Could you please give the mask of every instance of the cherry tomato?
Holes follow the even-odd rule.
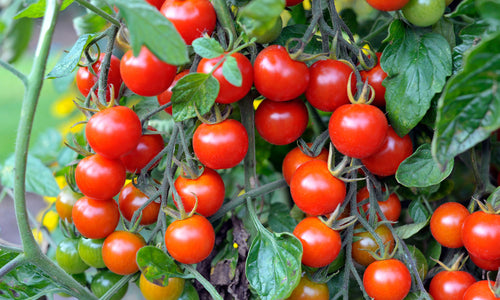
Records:
[[[203,36],[203,34],[211,35],[215,28],[216,24],[216,13],[210,1],[206,0],[166,0],[163,4],[160,10],[165,17],[171,21],[187,45],[191,45],[195,39]]]
[[[167,286],[161,286],[151,282],[146,279],[142,273],[139,280],[139,287],[143,296],[147,300],[178,300],[184,289],[185,280],[181,278],[173,277],[169,277]]]
[[[116,274],[123,275],[133,274],[139,270],[139,268],[136,262],[136,254],[138,250],[146,245],[144,238],[138,234],[126,231],[115,231],[106,238],[103,245],[102,252],[103,259],[106,266],[109,270]]]
[[[401,211],[401,203],[399,197],[395,193],[391,193],[387,199],[383,201],[377,201],[378,204],[382,212],[386,219],[393,222],[397,222],[399,219]],[[369,199],[369,192],[367,188],[368,187],[364,187],[357,192],[356,199],[358,203]],[[369,202],[362,205],[363,212],[365,213],[368,219],[369,217],[368,210],[369,212],[370,204]],[[377,214],[379,222],[381,220],[380,216]],[[382,191],[385,192],[385,188],[383,188]]]
[[[363,276],[363,285],[368,295],[376,300],[403,300],[409,292],[411,287],[411,276],[407,267],[400,261],[396,259],[387,259],[373,262],[367,267]]]
[[[288,53],[285,47],[278,45],[272,45],[267,47],[258,54],[254,63],[254,84],[259,93],[270,100],[277,101],[285,101],[295,99],[305,92],[309,82],[309,71],[307,65],[302,62],[293,60]]]
[[[89,70],[88,67],[80,67],[77,72],[76,77],[76,83],[79,90],[83,96],[87,97],[90,92],[92,88],[98,81],[101,69],[101,66],[105,56],[105,53],[101,53],[98,59],[92,66],[93,71],[97,76],[93,75]],[[115,97],[118,96],[120,88],[122,83],[122,79],[120,73],[120,60],[116,56],[112,55],[110,61],[110,65],[108,75],[108,80],[106,88],[106,98],[108,102],[110,98],[110,91],[112,87],[113,93]],[[94,94],[98,95],[98,89],[97,87]]]
[[[120,68],[121,75],[126,86],[134,93],[141,96],[157,96],[167,89],[173,81],[177,71],[177,67],[164,62],[159,59],[147,48],[144,45],[136,58],[131,50],[127,51],[123,56],[121,61]]]
[[[135,149],[142,134],[142,127],[140,119],[132,109],[124,106],[114,106],[100,111],[95,114],[89,119],[85,129],[85,133],[88,143],[96,153],[110,159],[116,159],[125,154]]]
[[[298,4],[303,2],[305,0],[286,0],[286,5],[287,7],[294,6]],[[297,299],[299,299],[298,297]],[[302,299],[301,297],[300,299]]]
[[[171,100],[172,94],[172,90],[173,88],[180,79],[186,75],[189,74],[189,70],[183,70],[175,76],[173,81],[167,90],[158,95],[157,96],[157,100],[160,106],[169,103]],[[172,106],[167,107],[164,111],[171,115],[172,115]]]
[[[328,286],[324,283],[319,283],[312,281],[304,275],[301,279],[297,287],[293,291],[291,295],[286,300],[326,300],[330,299],[329,294]]]
[[[388,122],[383,112],[375,106],[364,104],[347,104],[341,106],[334,111],[329,122],[329,132],[331,140],[336,149],[343,154],[355,158],[364,158],[373,155],[383,146],[388,130]]]
[[[364,228],[360,225],[355,225],[355,231],[354,235],[357,240],[352,245],[352,258],[358,263],[364,266],[367,266],[375,261],[375,259],[372,255],[372,252],[376,252],[379,248],[379,246],[372,234],[368,231],[360,231]],[[385,247],[389,247],[389,252],[393,250],[395,245],[394,238],[389,228],[385,225],[379,225],[375,230],[375,232],[380,238],[384,246]]]
[[[299,98],[293,100],[282,102],[278,102],[265,99],[259,105],[255,113],[255,127],[263,139],[272,144],[277,145],[284,145],[289,144],[295,141],[303,134],[307,127],[309,118],[306,106]]]
[[[393,11],[398,10],[402,8],[407,4],[409,0],[398,0],[394,1],[394,0],[390,1],[384,0],[365,0],[369,3],[368,4],[375,8],[375,9],[385,11]]]
[[[119,198],[119,208],[124,218],[130,222],[132,219],[134,213],[143,205],[149,200],[149,197],[140,190],[134,186],[132,181],[124,186],[120,193]],[[142,225],[149,225],[155,223],[157,220],[161,205],[158,201],[153,201],[144,208],[141,213],[142,215],[140,223]]]
[[[84,195],[95,199],[104,200],[110,199],[120,192],[126,178],[126,171],[122,163],[118,160],[114,160],[108,159],[97,154],[82,159],[78,164],[75,171],[75,180],[78,187]]]
[[[72,215],[73,221],[77,230],[85,237],[93,239],[98,239],[105,238],[114,231],[119,222],[120,214],[116,203],[112,198],[106,201],[98,200],[86,197],[81,197],[75,204],[73,208]]]
[[[374,154],[360,160],[370,172],[376,175],[383,176],[389,176],[395,174],[400,164],[413,153],[413,144],[409,135],[401,137],[397,134],[391,126],[388,127],[387,135],[382,145],[375,154]]]
[[[204,168],[203,173],[198,178],[192,179],[182,176],[177,177],[174,183],[175,188],[180,197],[184,207],[185,211],[190,212],[194,207],[197,200],[198,202],[196,212],[206,217],[210,216],[217,212],[224,202],[225,190],[225,186],[221,176],[215,171],[209,168]]]
[[[466,207],[459,203],[455,202],[448,202],[439,206],[432,215],[430,222],[430,229],[433,236],[440,245],[450,248],[459,248],[463,246],[461,234],[462,226],[466,217],[470,215],[470,214]]]
[[[242,161],[248,150],[248,135],[244,126],[238,121],[231,119],[227,119],[219,123],[213,124],[201,124],[195,131],[193,137],[193,148],[194,152],[202,164],[213,169],[226,169],[234,167]]]
[[[291,179],[290,188],[293,201],[302,211],[313,216],[320,215],[325,215],[331,213],[344,201],[346,194],[346,188],[345,183],[331,174],[325,161],[315,159],[304,163],[297,169]]]
[[[161,8],[161,7],[165,0],[146,0],[146,2],[147,2],[158,9],[159,11]]]
[[[348,96],[348,83],[349,77],[353,72],[352,68],[341,61],[330,59],[320,60],[311,65],[309,69],[310,75],[310,80],[305,95],[308,101],[313,107],[326,112],[333,112],[334,110],[342,105],[350,103]],[[351,90],[354,96],[356,90],[356,78],[353,74],[351,78]]]
[[[282,172],[285,180],[289,186],[293,175],[299,166],[300,167],[303,163],[315,159],[321,160],[326,162],[328,158],[328,151],[323,148],[318,156],[314,157],[308,155],[302,151],[300,147],[296,147],[286,154],[285,158],[283,159],[282,168]],[[311,146],[311,144],[308,145]]]
[[[81,237],[78,242],[78,252],[81,259],[88,265],[92,267],[99,268],[105,268],[104,262],[102,258],[102,246],[105,239],[90,239],[83,237]]]
[[[309,217],[302,220],[294,229],[293,234],[302,242],[303,250],[302,263],[307,266],[317,268],[323,267],[333,262],[338,255],[341,249],[341,243],[342,245],[340,234],[336,231],[330,228],[317,217]]]
[[[223,57],[223,55],[212,59],[202,58],[200,61],[197,68],[197,72],[204,73],[211,73],[218,80],[220,87],[219,92],[215,101],[215,102],[225,104],[233,103],[243,98],[250,90],[253,84],[253,68],[249,59],[241,53],[237,52],[230,55],[235,59],[241,74],[242,80],[241,86],[236,86],[227,81],[223,73],[223,66],[225,61],[216,68],[213,72],[211,71],[215,66]]]
[[[369,70],[360,71],[360,74],[364,82],[368,80],[368,84],[373,87],[375,93],[375,97],[372,104],[381,107],[385,107],[386,103],[385,98],[385,93],[386,89],[382,84],[383,80],[387,77],[387,73],[384,72],[380,64],[380,60],[382,53],[376,53],[377,58],[377,62],[373,68]]]
[[[203,216],[196,214],[188,218],[181,220],[176,220],[169,225],[165,233],[165,243],[167,250],[172,257],[180,263],[189,264],[199,263],[209,256],[213,249],[215,242],[215,233],[211,223]]]
[[[143,134],[139,139],[139,141],[135,149],[120,157],[121,162],[122,162],[128,172],[133,173],[138,173],[157,155],[164,149],[165,144],[163,139],[160,134]],[[150,167],[149,171],[150,170],[159,164],[160,160],[158,160]],[[152,131],[156,131],[154,128],[150,127],[148,129]]]
[[[464,271],[441,271],[433,277],[430,283],[429,288],[429,292],[434,300],[457,299],[463,299],[463,296],[468,287],[476,281],[472,275]]]
[[[55,204],[56,210],[60,218],[67,221],[71,223],[72,221],[72,211],[73,207],[76,201],[82,196],[74,192],[73,192],[69,186],[65,186],[61,191],[56,198],[56,202]]]
[[[90,267],[79,257],[78,251],[78,239],[70,238],[66,238],[59,243],[57,247],[55,257],[57,262],[59,266],[63,269],[69,274],[73,274],[82,273]]]
[[[479,258],[471,254],[469,254],[469,256],[471,260],[475,265],[484,270],[491,271],[498,271],[500,267],[500,259],[494,260],[487,260]]]
[[[463,224],[461,234],[463,243],[468,252],[472,255],[485,260],[496,260],[500,259],[500,247],[496,246],[500,244],[500,215],[486,213],[482,211],[477,211],[466,217]]]
[[[95,295],[96,297],[100,298],[120,280],[123,276],[119,275],[107,270],[100,270],[93,278],[91,284],[91,290]],[[125,283],[125,285],[115,292],[111,298],[108,299],[112,300],[119,300],[123,298],[126,293],[128,289],[128,283]]]
[[[469,286],[463,295],[463,300],[493,300],[500,299],[494,295],[490,287],[495,285],[495,281],[482,280],[476,282]]]
[[[443,16],[446,6],[445,0],[410,0],[402,9],[403,15],[408,21],[414,25],[421,27],[426,27],[434,24]]]

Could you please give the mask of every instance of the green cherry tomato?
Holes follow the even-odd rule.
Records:
[[[99,268],[104,268],[105,266],[102,256],[102,246],[105,239],[92,239],[81,237],[78,243],[78,252],[82,260],[88,265],[92,267]]]
[[[256,38],[256,43],[265,44],[269,43],[273,41],[278,38],[281,33],[283,24],[281,17],[276,18],[276,20],[272,20],[264,26],[248,33],[250,38]]]
[[[406,19],[412,24],[420,27],[424,27],[432,25],[440,19],[444,13],[446,6],[445,0],[410,0],[402,9],[403,14]]]
[[[59,266],[63,269],[69,274],[77,274],[83,272],[90,267],[80,258],[78,251],[78,239],[68,238],[60,242],[57,247],[56,252],[55,258]]]
[[[95,295],[95,296],[99,298],[101,297],[120,280],[123,276],[119,275],[107,270],[101,271],[94,276],[91,283],[91,290]],[[128,289],[128,283],[127,283],[116,292],[114,294],[109,300],[121,300],[126,293]]]

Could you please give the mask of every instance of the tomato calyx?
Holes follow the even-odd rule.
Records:
[[[352,93],[351,87],[352,83],[352,76],[353,74],[351,73],[348,80],[348,85],[347,92],[349,100],[352,104],[368,104],[372,103],[375,98],[375,92],[374,88],[370,85],[369,86],[368,81],[365,81],[357,99],[355,99]]]
[[[479,200],[478,199],[474,199],[478,205],[481,211],[485,212],[484,213],[500,215],[500,209],[494,209],[496,208],[489,202],[483,203]]]
[[[374,51],[373,51],[370,46],[368,49],[364,48],[359,50],[358,57],[359,64],[362,68],[364,70],[370,70],[376,66],[378,62],[378,57]]]
[[[468,258],[468,256],[467,255],[464,259],[464,253],[461,253],[453,263],[451,266],[448,266],[444,263],[432,257],[429,258],[435,262],[446,271],[450,272],[454,271],[458,271],[462,269],[462,268],[465,264]]]
[[[327,220],[324,220],[324,218],[319,216],[318,217],[322,223],[323,223],[328,227],[336,231],[340,231],[345,229],[350,226],[354,225],[357,221],[357,216],[350,216],[342,218],[340,218],[344,209],[342,205],[338,205],[335,210],[335,211],[330,214]]]
[[[342,160],[335,166],[335,150],[332,144],[330,143],[329,155],[327,163],[330,173],[335,177],[345,182],[349,182],[358,181],[364,180],[366,178],[356,178],[352,179],[341,176],[358,169],[362,166],[357,165],[353,165],[354,159],[348,156],[343,156]]]
[[[212,125],[215,124],[220,123],[225,120],[229,117],[232,111],[232,106],[230,105],[226,105],[215,103],[207,114],[203,115],[200,114],[198,110],[195,105],[195,111],[197,116],[200,121],[206,124]]]

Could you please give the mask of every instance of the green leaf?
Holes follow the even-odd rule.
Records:
[[[137,264],[142,273],[148,280],[156,284],[163,286],[167,285],[169,277],[186,277],[179,269],[177,265],[173,259],[160,249],[153,246],[145,246],[140,249],[137,253],[136,258]]]
[[[45,12],[46,4],[46,0],[40,0],[38,1],[33,3],[20,12],[15,16],[15,19],[24,18],[24,17],[31,18],[39,18],[44,16]],[[73,0],[63,0],[62,5],[60,11],[62,11],[65,9],[75,1]]]
[[[417,223],[426,221],[429,217],[429,213],[421,201],[417,200],[413,200],[410,204],[408,208],[409,213],[414,222],[418,222]]]
[[[382,68],[388,75],[383,84],[386,88],[386,107],[391,125],[400,136],[404,136],[419,123],[430,107],[431,101],[434,95],[442,90],[445,84],[447,76],[451,74],[451,51],[448,42],[442,35],[407,26],[401,20],[394,20],[389,29],[388,45],[383,52],[381,59]]]
[[[453,50],[453,66],[455,73],[462,68],[463,62],[463,56],[470,48],[475,47],[478,43],[478,39],[489,32],[491,32],[491,28],[488,23],[483,20],[479,20],[467,26],[462,29],[459,33],[459,37],[462,42],[456,46]]]
[[[427,257],[427,261],[430,269],[431,268],[437,263],[432,259],[439,260],[442,250],[442,246],[434,239],[430,239],[428,246],[425,252],[425,256]]]
[[[249,250],[246,263],[246,275],[250,285],[257,293],[262,300],[283,299],[288,297],[299,283],[301,276],[301,268],[302,244],[296,237],[289,233],[274,234],[261,227],[252,243]]]
[[[291,209],[287,205],[283,203],[272,203],[270,207],[270,211],[268,219],[268,224],[271,229],[275,232],[293,232],[293,231],[297,224],[297,221],[293,218],[292,218],[290,213]]]
[[[25,52],[28,49],[29,43],[32,37],[34,22],[32,19],[21,19],[19,20],[13,20],[7,24],[9,24],[0,40],[0,58],[10,63],[16,62]]]
[[[94,38],[96,36],[89,34],[85,34],[80,36],[69,52],[63,57],[49,73],[46,78],[58,78],[66,76],[72,73],[77,67],[84,50]]]
[[[77,17],[73,19],[73,26],[78,36],[85,34],[95,33],[103,31],[109,23],[105,19],[98,15],[92,12],[87,13],[87,14]],[[112,13],[111,9],[107,6],[98,5],[99,8],[110,14]]]
[[[192,43],[193,49],[195,53],[204,58],[205,58],[209,59],[218,57],[224,54],[224,50],[220,44],[219,43],[219,42],[212,38],[204,37],[203,37],[195,39]]]
[[[261,36],[272,29],[285,7],[285,0],[253,0],[239,10],[237,18],[237,22],[248,36]]]
[[[490,137],[491,133],[500,127],[500,90],[498,86],[500,79],[500,40],[500,34],[498,33],[483,40],[465,56],[463,69],[450,79],[444,92],[438,103],[437,117],[434,136],[432,142],[432,153],[436,160],[441,166],[445,166],[449,160],[473,147],[480,142]]]
[[[241,72],[238,66],[237,62],[235,58],[231,56],[226,56],[226,58],[222,66],[222,70],[224,77],[228,82],[237,87],[241,87],[242,83],[242,77]]]
[[[30,154],[41,160],[44,164],[49,164],[57,160],[60,152],[63,148],[63,139],[61,133],[54,128],[50,128],[45,131],[40,135],[32,146],[30,146]]]
[[[478,11],[482,18],[492,25],[498,27],[500,24],[500,1],[498,0],[477,0],[476,3],[476,7]]]
[[[447,15],[448,17],[452,18],[462,16],[464,15],[468,16],[473,17],[477,15],[477,13],[475,5],[476,0],[464,0],[459,3],[459,4],[453,12]]]
[[[215,102],[215,100],[219,92],[219,82],[212,75],[203,73],[190,73],[179,80],[172,90],[173,92],[171,100],[172,101],[173,115],[175,121],[179,122],[197,116],[196,111],[197,111],[202,115],[208,113]]]
[[[181,65],[189,62],[188,52],[184,41],[171,22],[166,18],[153,6],[142,0],[110,0],[109,2],[117,7],[125,20],[130,36],[130,40],[133,52],[136,57],[139,53],[141,48],[144,45],[161,60],[173,65]]]
[[[35,193],[39,195],[55,197],[59,194],[60,190],[51,170],[47,167],[36,157],[29,155],[28,154],[26,176],[26,191]],[[13,188],[14,184],[14,155],[11,155],[4,163],[0,172],[0,180],[4,186]]]
[[[394,228],[397,235],[402,239],[407,239],[418,233],[419,231],[425,227],[430,219],[430,218],[422,222],[408,224],[397,227]]]
[[[295,24],[288,26],[284,27],[280,35],[273,43],[279,45],[286,46],[288,40],[292,38],[301,38],[305,33],[308,27],[307,25],[301,24]],[[313,36],[304,49],[304,52],[313,54],[314,53],[322,53],[322,45],[321,41],[317,36]]]
[[[449,176],[453,168],[454,164],[453,158],[449,160],[444,164],[448,165],[444,171],[441,170],[439,165],[433,158],[431,152],[431,146],[428,144],[423,144],[409,157],[401,163],[396,173],[396,179],[401,184],[408,187],[426,187],[438,184]]]

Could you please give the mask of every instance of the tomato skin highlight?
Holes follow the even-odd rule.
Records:
[[[491,290],[489,285],[494,286],[496,282],[486,280],[482,280],[474,283],[468,287],[463,296],[463,300],[493,300],[500,299],[494,295]]]
[[[465,292],[469,286],[476,282],[476,281],[472,275],[464,271],[441,271],[433,277],[430,283],[429,290],[430,295],[432,296],[434,300],[462,299]]]
[[[130,222],[132,219],[134,213],[145,203],[149,200],[149,197],[140,190],[134,186],[132,181],[124,186],[120,193],[119,198],[119,208],[124,218]],[[149,225],[155,223],[157,220],[158,216],[161,206],[160,202],[154,201],[148,204],[142,211],[142,217],[140,223],[142,225]]]
[[[500,247],[497,246],[500,244],[500,215],[486,213],[482,211],[478,211],[469,215],[464,221],[461,233],[463,243],[468,252],[472,255],[478,258],[491,261],[500,259]]]
[[[103,244],[102,252],[103,260],[107,268],[115,274],[124,275],[132,274],[140,270],[136,262],[136,254],[138,250],[146,245],[144,238],[138,234],[126,231],[115,231],[106,238]]]
[[[446,4],[444,0],[410,0],[402,9],[402,13],[407,20],[414,25],[421,27],[425,27],[430,26],[434,24],[439,21],[443,15],[446,8]]]
[[[439,243],[443,246],[450,248],[459,248],[463,246],[461,234],[462,228],[464,221],[470,214],[466,207],[459,203],[455,202],[448,202],[439,206],[434,212],[431,217],[430,224],[430,229],[433,236],[436,240]]]
[[[396,259],[386,259],[388,260],[375,261],[367,267],[363,276],[363,285],[368,295],[376,300],[403,300],[409,292],[411,287],[411,276],[407,267],[400,261]]]
[[[76,229],[85,237],[92,239],[99,239],[104,238],[113,232],[118,224],[120,216],[117,203],[112,198],[105,201],[92,199],[84,196],[77,201],[73,207],[72,216]]]
[[[301,166],[302,164],[306,162],[314,159],[318,159],[326,162],[328,158],[328,151],[323,148],[318,156],[312,157],[304,153],[300,148],[301,147],[296,147],[286,154],[285,158],[283,159],[282,168],[282,173],[288,185],[290,185],[291,179],[297,168]],[[311,146],[311,144],[308,145]]]
[[[173,277],[169,277],[167,286],[161,286],[151,282],[147,280],[142,273],[139,280],[139,287],[143,296],[147,300],[176,300],[180,297],[184,290],[185,280],[181,278]]]
[[[89,70],[88,67],[80,67],[77,72],[76,79],[76,83],[79,90],[85,98],[87,97],[91,89],[95,85],[99,78],[102,63],[106,54],[105,53],[101,53],[98,59],[92,66],[93,70],[97,76],[93,75]],[[111,96],[110,94],[111,86],[112,88],[115,99],[118,95],[122,83],[122,79],[120,73],[120,59],[113,55],[111,55],[110,64],[108,75],[108,81],[106,87],[106,100],[109,102]],[[97,87],[94,94],[98,95],[98,89]]]

